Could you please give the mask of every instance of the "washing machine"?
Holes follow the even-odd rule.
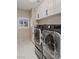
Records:
[[[45,28],[42,33],[43,37],[43,59],[60,59],[60,47],[61,33],[61,25],[50,25],[46,27],[49,29],[46,30]]]
[[[41,35],[41,30],[38,26],[34,28],[34,35],[35,47],[35,52],[39,59],[43,59],[43,48],[41,38],[42,33]]]

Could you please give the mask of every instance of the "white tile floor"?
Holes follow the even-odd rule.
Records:
[[[38,59],[34,51],[34,47],[33,43],[29,40],[25,39],[27,40],[19,39],[17,41],[17,59]]]

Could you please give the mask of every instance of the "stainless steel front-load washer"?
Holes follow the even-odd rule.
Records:
[[[42,34],[43,36],[43,59],[60,59],[60,46],[61,34],[60,35],[61,31],[60,26],[58,29],[58,26],[54,26],[54,27],[53,31],[47,30],[43,30]]]
[[[42,59],[43,57],[43,49],[41,39],[41,30],[39,28],[35,28],[34,31],[34,35],[35,47],[35,52],[39,59]]]

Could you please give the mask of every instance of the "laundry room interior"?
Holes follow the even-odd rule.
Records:
[[[61,59],[61,0],[17,0],[17,59]]]

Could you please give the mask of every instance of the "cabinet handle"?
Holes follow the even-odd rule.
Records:
[[[39,14],[37,16],[39,19]]]
[[[48,10],[46,8],[46,15],[48,15]]]

